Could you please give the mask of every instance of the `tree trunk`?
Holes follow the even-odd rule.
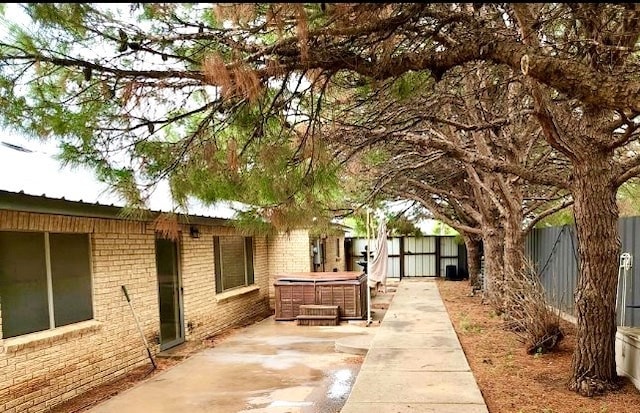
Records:
[[[523,272],[525,263],[524,244],[523,234],[520,226],[522,222],[522,216],[521,209],[517,211],[512,211],[504,220],[505,225],[504,236],[504,279],[501,292],[508,291],[512,291],[515,286],[522,285],[519,281],[523,276]],[[506,317],[515,317],[518,321],[522,321],[518,315],[522,314],[522,305],[521,300],[524,296],[515,296],[503,293],[502,296],[502,307]]]
[[[570,389],[588,397],[617,387],[615,357],[617,265],[621,245],[617,229],[618,211],[615,198],[616,190],[612,174],[611,155],[591,152],[588,159],[580,159],[573,164],[573,183],[574,209],[578,239],[578,249],[580,269],[575,298],[575,312],[577,319],[577,341],[572,362],[572,376],[569,383]]]
[[[513,211],[505,218],[504,243],[504,267],[506,280],[517,277],[524,268],[524,238],[520,227],[523,220],[521,210],[517,211]]]
[[[464,238],[467,255],[467,262],[469,277],[469,283],[473,291],[482,289],[479,277],[481,269],[481,240],[477,237],[468,235]]]
[[[485,262],[484,274],[485,280],[485,297],[491,305],[495,308],[498,313],[502,312],[502,300],[501,287],[504,277],[504,244],[503,240],[504,232],[503,228],[495,228],[491,227],[483,231],[484,262]]]

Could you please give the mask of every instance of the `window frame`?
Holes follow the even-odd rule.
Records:
[[[221,235],[219,236],[213,236],[214,264],[214,271],[215,293],[221,294],[238,289],[255,285],[255,257],[254,255],[255,247],[254,237],[238,235]],[[222,256],[224,252],[219,240],[226,237],[242,238],[243,242],[243,258],[244,284],[229,288],[224,289],[224,269]]]
[[[27,233],[38,234],[43,237],[43,245],[44,251],[42,251],[44,257],[45,271],[45,282],[48,317],[48,327],[44,329],[31,331],[30,332],[7,336],[5,331],[3,331],[0,339],[10,339],[36,333],[47,331],[51,331],[72,325],[89,321],[95,320],[94,284],[93,263],[93,241],[90,233],[78,232],[41,231],[33,230],[2,230],[1,233]],[[54,283],[51,256],[51,244],[50,235],[52,234],[77,235],[86,237],[87,247],[87,261],[89,288],[89,296],[91,315],[89,318],[65,324],[56,325],[55,312]],[[0,310],[2,305],[0,302]]]

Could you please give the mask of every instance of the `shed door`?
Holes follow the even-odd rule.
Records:
[[[184,334],[182,310],[182,291],[179,272],[179,266],[178,247],[177,242],[170,240],[156,238],[156,259],[159,294],[160,316],[160,350],[164,350],[175,346],[184,342]]]

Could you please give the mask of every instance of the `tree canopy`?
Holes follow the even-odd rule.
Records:
[[[314,215],[328,217],[344,211],[380,196],[409,198],[440,214],[470,237],[482,237],[486,255],[505,258],[505,273],[515,277],[519,263],[507,259],[521,255],[523,233],[541,218],[572,203],[579,242],[580,274],[576,297],[578,336],[570,387],[587,396],[615,387],[615,300],[618,250],[616,189],[640,173],[639,133],[640,93],[640,5],[599,3],[383,3],[201,4],[133,3],[126,9],[86,3],[25,4],[30,24],[12,24],[10,7],[4,8],[4,35],[0,45],[0,97],[3,123],[26,133],[61,140],[64,160],[92,165],[103,179],[112,183],[134,205],[144,204],[145,191],[161,179],[168,179],[178,206],[191,194],[209,202],[226,198],[254,205],[256,215],[286,227]]]

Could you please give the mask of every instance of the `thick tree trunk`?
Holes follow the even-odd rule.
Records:
[[[501,228],[489,228],[483,231],[484,263],[485,267],[484,270],[485,284],[486,288],[484,294],[489,303],[495,308],[498,313],[502,312],[502,300],[501,287],[504,280],[504,230]]]
[[[464,238],[467,255],[467,262],[469,277],[469,283],[473,291],[482,289],[479,277],[481,269],[481,240],[474,236],[467,236]]]
[[[517,211],[513,211],[504,220],[505,225],[504,250],[504,272],[505,276],[502,288],[502,307],[506,317],[515,317],[518,321],[522,321],[518,315],[522,314],[522,306],[521,299],[525,295],[517,296],[513,296],[513,294],[505,294],[504,291],[512,291],[514,287],[522,284],[518,281],[523,277],[523,272],[525,263],[524,244],[524,240],[521,228],[522,218],[521,210]]]
[[[522,223],[522,216],[521,211],[512,211],[505,220],[504,243],[504,267],[506,280],[516,277],[520,274],[524,267],[524,239],[520,226]]]
[[[616,188],[613,184],[612,168],[610,164],[610,155],[593,153],[589,158],[575,162],[573,168],[573,182],[574,209],[578,239],[578,251],[580,262],[580,270],[575,299],[575,311],[577,319],[577,339],[572,364],[572,377],[569,384],[570,388],[585,396],[591,396],[600,392],[616,388],[616,375],[615,356],[617,265],[620,248],[620,241],[617,229],[618,211],[615,199]]]

